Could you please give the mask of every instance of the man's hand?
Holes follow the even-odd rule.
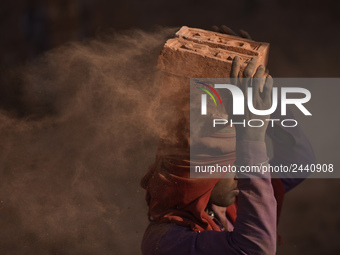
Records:
[[[230,35],[237,36],[247,39],[252,40],[252,39],[249,34],[245,31],[241,29],[239,30],[239,34],[235,33],[233,30],[228,27],[224,25],[223,25],[219,28],[218,26],[214,25],[213,27],[212,25],[212,30],[216,32],[222,33]]]
[[[249,111],[247,101],[248,103],[248,87],[252,85],[253,91],[253,105],[256,110],[268,110],[271,106],[271,93],[273,85],[273,81],[271,76],[267,74],[264,66],[260,65],[256,70],[255,74],[253,76],[256,66],[256,60],[252,59],[243,71],[243,78],[239,78],[238,75],[240,71],[240,60],[238,56],[233,59],[230,76],[234,84],[238,86],[242,91],[244,95],[244,103],[245,115],[232,115],[232,103],[230,99],[227,109],[229,115],[233,122],[241,122],[245,121],[245,127],[241,124],[235,124],[237,142],[238,141],[264,141],[268,123],[269,115],[256,115]],[[252,127],[248,126],[248,121],[252,119],[259,119],[263,121],[264,125],[260,127]],[[260,126],[261,123],[253,121],[255,122],[251,124]]]

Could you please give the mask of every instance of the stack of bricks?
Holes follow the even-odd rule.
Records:
[[[251,59],[257,59],[257,65],[262,65],[266,66],[269,52],[269,44],[250,40],[234,36],[184,26],[176,33],[176,37],[167,41],[164,46],[158,60],[158,69],[162,70],[163,76],[162,87],[171,88],[177,91],[176,87],[180,87],[185,90],[189,89],[190,78],[227,78],[230,72],[232,61],[235,56],[239,56],[241,64],[240,75]]]
[[[229,74],[232,61],[235,56],[239,56],[241,61],[241,72],[252,58],[257,59],[257,65],[266,65],[269,51],[269,44],[250,40],[234,36],[183,26],[176,34],[176,38],[170,39],[166,42],[159,58],[158,66],[163,72],[178,76],[193,78],[224,78]]]

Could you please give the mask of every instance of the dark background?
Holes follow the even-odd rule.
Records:
[[[184,25],[207,29],[214,25],[226,25],[235,30],[244,29],[257,41],[265,41],[271,44],[268,66],[272,77],[339,77],[340,46],[340,1],[245,0],[239,1],[128,1],[85,0],[81,1],[41,1],[0,1],[0,69],[1,73],[0,96],[1,112],[12,120],[21,123],[36,114],[40,119],[50,115],[50,111],[39,109],[49,105],[45,103],[40,107],[29,107],[30,101],[24,100],[22,83],[14,81],[17,70],[31,63],[48,51],[72,41],[84,41],[133,28],[138,28],[149,31],[154,30],[155,26],[178,27]],[[74,199],[80,204],[84,203],[84,210],[71,210],[70,222],[75,222],[72,228],[58,212],[75,204],[61,201],[53,203],[54,199],[62,193],[64,198],[74,196],[58,188],[76,177],[92,178],[96,173],[70,173],[62,169],[58,172],[33,171],[36,154],[26,161],[32,174],[27,180],[25,169],[17,170],[7,162],[9,157],[13,161],[22,160],[13,156],[16,152],[15,141],[2,146],[0,169],[0,249],[2,254],[139,254],[141,238],[147,222],[144,192],[139,186],[139,180],[152,160],[155,150],[154,140],[150,141],[146,139],[133,148],[124,152],[123,156],[131,162],[117,165],[126,167],[125,174],[121,174],[114,160],[110,174],[98,177],[97,181],[78,189]],[[278,254],[340,254],[340,206],[338,195],[340,191],[339,180],[309,179],[287,194],[282,213],[279,230],[286,245],[279,247]],[[325,141],[338,140],[336,128],[329,132],[327,126],[321,126],[321,130],[308,129],[307,133],[315,147],[319,161],[327,158],[328,150],[338,151],[337,147],[318,148],[318,138],[325,136]],[[98,200],[111,202],[115,205],[105,208],[105,220],[94,220],[89,223],[88,218],[95,219],[93,215],[102,216],[96,211],[86,214]],[[88,202],[83,195],[101,188],[103,192],[95,200]],[[22,129],[1,129],[3,137],[22,133],[25,128],[24,124]],[[21,147],[18,156],[31,150],[29,138],[25,148]],[[49,195],[39,200],[34,189]],[[27,212],[30,203],[37,203],[41,206]],[[23,185],[7,185],[21,178]],[[322,101],[313,101],[320,107],[327,102],[327,98]],[[34,183],[36,178],[42,178],[44,185]],[[48,210],[42,211],[45,203],[52,207]],[[72,130],[70,138],[79,131]],[[7,78],[8,73],[13,73],[12,78]],[[336,119],[338,109],[334,109]],[[6,149],[13,154],[5,154]],[[72,153],[67,153],[72,161]],[[33,196],[29,196],[31,188]]]

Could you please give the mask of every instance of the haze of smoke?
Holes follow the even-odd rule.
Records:
[[[73,43],[54,50],[27,66],[19,73],[14,73],[16,84],[20,84],[21,93],[18,100],[23,109],[19,115],[17,111],[0,110],[0,162],[1,166],[0,197],[0,246],[3,254],[138,254],[140,250],[141,231],[146,225],[146,206],[144,200],[144,193],[139,186],[140,178],[154,158],[157,138],[167,136],[160,124],[155,121],[155,116],[163,116],[170,117],[172,111],[157,113],[157,82],[155,82],[157,57],[167,37],[174,33],[173,29],[160,29],[156,32],[148,33],[136,30],[110,38],[89,41],[85,43]],[[12,86],[13,79],[8,79],[2,86]]]

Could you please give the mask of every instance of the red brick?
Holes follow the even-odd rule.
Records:
[[[266,65],[269,51],[269,44],[250,40],[234,36],[183,26],[176,34],[176,38],[170,39],[166,42],[159,57],[158,68],[164,72],[170,74],[190,78],[223,78],[229,76],[232,61],[235,56],[239,56],[241,61],[241,73],[249,61],[253,58],[257,59],[257,65]]]

